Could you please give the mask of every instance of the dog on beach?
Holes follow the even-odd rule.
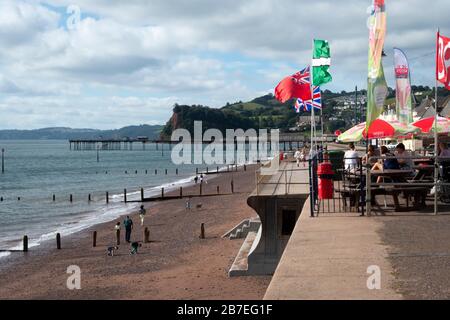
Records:
[[[120,248],[116,246],[112,246],[114,247],[108,247],[107,250],[107,255],[109,256],[113,256],[115,255],[115,251],[116,251]]]
[[[201,209],[202,208],[202,204],[200,203],[201,204],[197,204],[196,207],[197,209]]]

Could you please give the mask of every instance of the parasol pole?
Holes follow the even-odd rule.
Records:
[[[438,119],[438,82],[437,77],[436,75],[435,84],[435,109],[434,132],[434,148],[435,163],[434,178],[435,191],[434,198],[434,214],[437,215],[438,213],[438,176],[439,172],[438,163],[438,130],[437,132],[438,126],[437,127]],[[437,44],[439,40],[439,29],[438,27],[437,34]],[[436,46],[436,58],[438,55],[438,46]],[[437,64],[437,59],[436,62]]]

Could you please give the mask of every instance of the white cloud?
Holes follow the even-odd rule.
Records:
[[[227,102],[249,99],[275,86],[282,77],[303,67],[310,62],[311,39],[315,37],[329,39],[332,47],[334,81],[328,88],[339,90],[365,86],[367,63],[367,45],[366,10],[371,1],[352,0],[344,1],[320,0],[316,1],[282,0],[229,0],[220,2],[205,0],[127,0],[50,0],[46,1],[30,0],[4,0],[0,5],[0,44],[4,48],[0,53],[0,100],[2,114],[0,128],[17,126],[18,115],[27,110],[22,125],[33,127],[62,124],[72,126],[112,127],[128,124],[134,121],[163,123],[169,118],[173,102],[221,106]],[[433,55],[423,56],[434,50],[434,32],[440,22],[444,32],[450,33],[450,26],[446,25],[450,6],[449,0],[438,0],[428,3],[418,0],[387,1],[388,33],[385,49],[389,56],[385,60],[386,73],[392,86],[392,47],[399,46],[411,57],[425,57],[411,61],[413,79],[422,84],[433,84]],[[65,28],[65,8],[73,4],[80,7],[84,17],[75,30]],[[100,117],[99,109],[108,110],[108,116],[97,125],[94,117]],[[145,109],[138,117],[132,113],[138,108]],[[124,109],[133,112],[123,113]]]

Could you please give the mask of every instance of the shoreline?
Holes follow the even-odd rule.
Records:
[[[108,205],[96,203],[99,207],[89,211],[88,221],[79,222],[79,225],[73,226],[68,225],[56,231],[52,231],[41,234],[38,238],[29,238],[29,249],[41,247],[54,238],[58,232],[64,237],[68,237],[77,233],[82,232],[96,226],[113,221],[132,213],[137,210],[140,203],[140,190],[127,192],[128,199],[127,203],[122,202],[124,198],[123,193],[115,193],[110,195],[110,204],[118,207],[111,209],[114,213],[108,213]],[[177,191],[180,187],[188,189],[195,186],[193,180],[196,175],[194,172],[193,174],[179,179],[152,187],[143,188],[146,198],[152,198],[157,196],[162,188],[165,188],[167,196]],[[1,248],[0,255],[0,263],[9,258],[14,252],[22,250],[22,240],[15,240],[11,239],[7,245]],[[214,172],[208,173],[208,178],[212,180],[216,178],[220,173]],[[219,172],[225,171],[227,166],[219,167]],[[101,220],[97,215],[108,215]],[[144,202],[145,205],[151,202]]]
[[[257,215],[246,203],[247,195],[254,190],[254,170],[257,165],[249,165],[246,170],[228,174],[208,175],[207,182],[203,187],[205,194],[214,194],[218,184],[223,191],[229,189],[230,178],[234,179],[236,193],[192,199],[192,211],[185,211],[185,199],[176,199],[144,204],[147,210],[146,225],[150,230],[151,244],[144,244],[137,256],[129,256],[128,245],[121,245],[116,257],[106,257],[106,247],[116,242],[113,227],[116,221],[122,221],[123,216],[110,222],[93,226],[67,237],[62,237],[62,250],[56,250],[54,241],[49,241],[26,254],[16,253],[3,259],[0,268],[0,297],[4,299],[135,299],[229,299],[237,297],[244,299],[262,299],[271,277],[228,278],[227,272],[233,261],[243,241],[222,239],[221,235],[243,220]],[[83,290],[71,291],[66,288],[65,283],[67,279],[66,269],[68,265],[79,265],[88,281],[82,280]],[[142,241],[142,231],[136,212],[132,216],[136,227],[132,236],[132,240]],[[183,190],[187,196],[198,193],[198,185],[192,185]],[[199,240],[200,223],[206,223],[206,240]],[[98,231],[97,248],[92,248],[92,231]],[[110,286],[121,287],[114,293],[105,289]],[[142,279],[147,279],[151,285],[147,287]],[[136,284],[141,288],[136,291],[131,288]],[[198,203],[202,204],[202,209],[195,209]],[[14,273],[7,272],[14,268]],[[123,229],[121,236],[123,242]]]

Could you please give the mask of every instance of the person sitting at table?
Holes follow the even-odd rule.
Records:
[[[445,159],[444,161],[450,161],[450,156],[450,150],[448,148],[446,143],[442,142],[441,141],[438,145],[438,156],[444,158],[449,158],[449,159]]]
[[[354,143],[350,143],[349,146],[349,150],[345,152],[344,157],[344,164],[345,170],[350,171],[354,171],[358,168],[359,156],[357,152],[355,151],[355,147]]]
[[[368,153],[363,157],[362,161],[363,165],[365,165],[370,164],[371,166],[375,165],[378,161],[378,159],[370,159],[373,157],[380,157],[380,153],[378,149],[373,145],[369,145],[368,148]]]
[[[381,152],[381,156],[385,159],[383,159],[379,161],[372,167],[372,171],[397,170],[401,168],[400,167],[398,160],[394,158],[394,155],[388,151],[390,150],[385,146],[380,147]],[[377,183],[381,183],[383,180],[381,176],[380,175],[377,179]]]
[[[399,165],[401,170],[413,170],[413,162],[410,154],[406,150],[405,146],[403,143],[399,143],[396,147],[396,154]]]

